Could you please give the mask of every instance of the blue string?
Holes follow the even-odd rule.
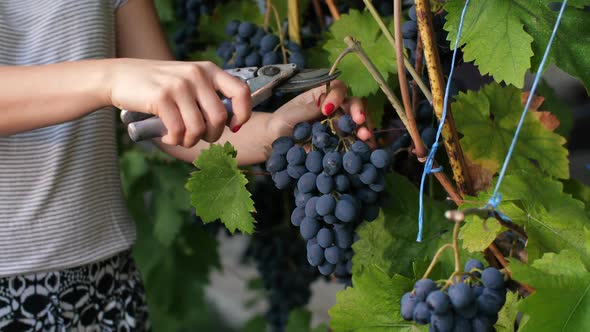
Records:
[[[500,173],[493,193],[486,206],[496,209],[501,202],[502,196],[498,192],[503,179],[517,140],[520,131],[524,122],[524,120],[534,96],[534,93],[540,80],[545,65],[553,42],[565,9],[568,0],[564,0],[562,4],[561,9],[558,16],[551,35],[545,50],[545,52],[536,74],[526,103],[518,125]]]
[[[443,109],[437,132],[435,141],[430,150],[429,154],[425,163],[420,185],[419,204],[419,226],[417,239],[418,243],[422,241],[423,222],[423,199],[425,179],[427,174],[439,172],[442,170],[442,166],[432,170],[435,155],[439,145],[438,143],[446,117],[451,80],[454,71],[456,56],[458,49],[458,45],[463,27],[464,20],[469,0],[466,0],[462,12],[455,42],[450,71],[445,90]]]

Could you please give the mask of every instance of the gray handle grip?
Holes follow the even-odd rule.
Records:
[[[126,119],[122,119],[124,123],[128,120],[130,120],[128,127],[128,133],[130,138],[135,142],[161,137],[167,134],[167,130],[160,118],[155,116],[150,117],[146,114],[134,112],[127,112]],[[228,113],[228,117],[227,124],[233,115],[233,111],[231,99],[225,98],[222,101]],[[136,119],[140,121],[131,121]],[[127,114],[131,114],[128,117]]]

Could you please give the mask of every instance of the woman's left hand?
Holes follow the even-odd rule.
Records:
[[[330,92],[326,97],[326,86],[317,87],[302,94],[296,97],[284,105],[272,114],[268,123],[270,132],[273,140],[281,136],[290,136],[295,125],[300,122],[316,120],[322,116],[329,116],[339,108],[351,115],[353,120],[357,125],[357,129],[356,134],[359,139],[365,141],[370,141],[373,137],[371,130],[366,125],[367,117],[363,102],[360,98],[354,97],[346,98],[347,88],[345,84],[341,81],[336,80],[330,83]]]

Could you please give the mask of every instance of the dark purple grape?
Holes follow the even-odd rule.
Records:
[[[432,314],[430,319],[431,329],[436,332],[452,332],[454,321],[454,317],[452,313],[447,313],[445,314]]]
[[[452,330],[450,331],[455,332],[472,332],[471,320],[469,320],[457,315],[455,315],[454,320],[454,326]]]
[[[437,129],[432,127],[427,127],[421,131],[421,137],[425,145],[430,149],[434,143],[436,139]]]
[[[372,164],[366,163],[368,164],[364,164],[360,174],[359,173],[359,178],[363,183],[368,185],[374,183],[376,180],[378,175],[377,170]]]
[[[326,248],[324,252],[324,254],[325,260],[333,264],[337,264],[340,260],[341,256],[340,253],[340,249],[336,246],[331,246],[327,248]]]
[[[287,165],[287,162],[285,156],[278,154],[274,153],[274,150],[270,157],[266,162],[266,167],[267,171],[271,173],[275,173],[286,169]]]
[[[237,56],[244,57],[244,60],[246,56],[250,54],[251,50],[252,50],[250,45],[248,43],[242,42],[244,43],[236,43],[235,48],[235,49]]]
[[[353,133],[356,129],[356,124],[353,120],[351,115],[349,114],[343,114],[338,120],[338,128],[343,132],[349,134]]]
[[[444,314],[450,310],[451,306],[450,300],[447,294],[439,290],[435,290],[428,294],[426,301],[433,313],[440,314]]]
[[[347,192],[350,187],[350,183],[347,176],[342,174],[337,174],[334,178],[335,187],[336,191],[341,192]]]
[[[276,46],[278,46],[280,42],[280,40],[278,36],[271,34],[269,34],[265,36],[261,39],[260,46],[261,51],[266,52],[273,52]]]
[[[288,170],[283,170],[272,174],[272,178],[275,184],[276,188],[280,189],[281,190],[288,188],[292,183],[292,179],[289,175],[287,171]]]
[[[379,197],[378,193],[370,189],[366,188],[360,188],[356,193],[357,196],[360,201],[366,203],[371,204],[376,203]]]
[[[323,228],[321,229],[320,229],[317,235],[317,239],[318,243],[321,247],[326,248],[330,247],[334,241],[334,237],[333,232],[331,229],[327,228]]]
[[[232,20],[226,25],[225,30],[225,34],[231,37],[232,37],[238,33],[238,29],[240,25],[241,22],[237,20]]]
[[[371,163],[377,168],[381,169],[386,167],[389,165],[390,161],[389,153],[386,151],[382,149],[376,149],[371,153],[370,158]]]
[[[314,122],[312,126],[312,134],[315,134],[321,132],[327,132],[328,130],[328,129],[325,125],[320,122]]]
[[[380,212],[379,206],[375,205],[363,205],[362,210],[362,216],[364,220],[369,221],[373,221],[377,219],[379,215],[379,210]]]
[[[315,196],[308,200],[305,206],[305,215],[308,217],[315,218],[319,216],[316,209],[316,205],[319,199],[319,197]]]
[[[417,23],[413,21],[407,21],[402,24],[402,35],[404,39],[415,39],[417,36],[418,29],[417,27]]]
[[[292,138],[285,136],[284,136],[277,138],[272,144],[272,149],[273,153],[277,154],[286,155],[290,148],[294,146],[294,142]]]
[[[344,222],[352,222],[356,217],[357,212],[356,208],[352,202],[347,200],[341,199],[337,202],[335,209],[335,217]]]
[[[411,292],[407,292],[402,296],[401,301],[401,315],[404,320],[409,321],[413,320],[413,316],[416,305],[420,302]]]
[[[304,193],[309,193],[315,191],[316,187],[316,174],[309,172],[299,178],[297,185],[299,192]]]
[[[340,152],[329,152],[324,156],[322,164],[325,172],[330,175],[334,175],[339,172],[342,166],[342,156]]]
[[[325,223],[330,224],[334,224],[338,223],[338,220],[334,215],[330,214],[322,217]]]
[[[350,150],[354,152],[360,157],[362,162],[368,162],[370,159],[371,149],[365,142],[357,140],[351,145]]]
[[[350,248],[351,244],[352,246],[353,239],[351,230],[347,228],[335,228],[334,230],[335,236],[334,241],[336,245],[337,246],[342,249]]]
[[[430,279],[419,279],[414,285],[414,291],[417,298],[421,301],[425,301],[429,293],[436,290],[437,288],[436,283]]]
[[[295,195],[295,202],[297,207],[305,207],[305,205],[310,198],[313,197],[313,194],[309,193],[299,193],[297,190],[297,192]]]
[[[251,52],[248,56],[245,57],[245,63],[246,67],[259,67],[261,63],[261,59],[260,55],[255,52]]]
[[[303,165],[305,162],[307,154],[303,148],[299,146],[292,146],[288,151],[286,155],[286,159],[289,164],[294,165]]]
[[[477,332],[493,332],[494,330],[493,325],[488,317],[480,315],[479,315],[475,317],[474,317],[471,322],[472,326],[472,331]]]
[[[275,52],[267,52],[269,53],[264,53],[264,55],[262,57],[262,65],[265,66],[272,65],[280,63],[280,55]]]
[[[314,133],[312,139],[312,144],[318,148],[322,149],[328,147],[330,144],[330,136],[328,133],[324,132],[317,132],[319,133]]]
[[[317,176],[316,181],[317,190],[324,194],[328,194],[331,193],[334,188],[334,180],[332,176],[327,174],[324,171]]]
[[[290,176],[294,179],[296,180],[300,178],[303,175],[307,173],[307,170],[305,166],[301,165],[288,165],[287,167],[287,171],[289,175]]]
[[[299,69],[304,69],[305,67],[305,60],[303,54],[299,52],[291,52],[291,53],[288,57],[289,64],[290,63],[296,64]]]
[[[477,269],[483,271],[484,267],[483,263],[476,259],[471,259],[465,263],[464,271],[469,273],[472,272],[473,269]],[[475,272],[474,270],[473,275],[479,278],[482,275],[478,272]]]
[[[300,225],[300,232],[303,238],[307,240],[312,238],[316,236],[318,231],[319,231],[320,226],[318,220],[314,218],[306,217],[302,220],[302,221]]]
[[[413,315],[413,319],[417,324],[424,325],[429,323],[430,321],[431,316],[431,312],[425,302],[418,302],[415,307]]]
[[[320,196],[315,205],[315,206],[317,213],[321,216],[326,216],[331,214],[335,211],[336,203],[335,199],[330,195],[328,194],[327,194]]]
[[[320,173],[323,169],[323,164],[322,166],[323,158],[324,156],[322,152],[318,151],[310,151],[307,156],[306,158],[305,165],[309,172],[316,173],[316,174]]]
[[[238,28],[238,32],[239,36],[246,38],[250,37],[255,33],[257,29],[256,25],[250,22],[241,22]]]
[[[460,282],[450,286],[448,292],[451,302],[456,309],[464,308],[472,304],[475,298],[472,291],[471,287],[464,283]]]
[[[299,227],[301,223],[301,222],[305,216],[305,212],[304,208],[300,207],[296,207],[292,212],[291,217],[291,222],[294,226]]]
[[[326,276],[331,274],[333,273],[335,269],[335,265],[325,261],[324,263],[318,266],[318,269],[321,274]]]
[[[352,151],[347,151],[344,155],[342,159],[342,165],[345,171],[350,174],[357,174],[362,168],[362,162],[360,157],[356,153]]]
[[[315,266],[321,265],[324,260],[324,249],[322,248],[317,244],[311,244],[307,249],[307,259],[310,265]]]
[[[293,130],[293,137],[298,141],[304,140],[310,137],[311,133],[311,125],[307,122],[301,122],[296,125],[295,126]]]
[[[497,269],[492,267],[487,267],[489,268],[484,269],[482,273],[482,279],[484,286],[488,288],[500,290],[505,288],[504,278],[501,272]]]

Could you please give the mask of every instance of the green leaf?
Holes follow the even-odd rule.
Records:
[[[264,17],[260,12],[257,6],[251,1],[246,1],[232,0],[226,3],[217,5],[212,16],[201,16],[200,18],[198,31],[200,36],[206,44],[217,44],[224,40],[228,40],[231,38],[225,34],[225,27],[230,21],[236,19],[242,21],[247,21],[259,24],[263,23]]]
[[[548,259],[543,258],[544,262],[537,268],[514,262],[510,267],[514,278],[519,281],[535,287],[535,292],[520,302],[519,310],[528,315],[529,319],[519,330],[519,332],[566,331],[586,331],[590,329],[590,274],[587,270],[581,271],[577,269],[565,271],[561,270],[565,264],[562,260],[579,267],[583,262],[570,253],[564,254],[563,252]]]
[[[356,10],[351,10],[348,14],[342,15],[340,19],[332,24],[330,31],[331,35],[324,45],[324,49],[329,53],[329,59],[332,64],[340,54],[347,46],[343,41],[345,37],[350,35],[360,41],[363,48],[371,60],[386,80],[391,73],[396,73],[395,58],[394,50],[390,46],[377,24],[368,11],[360,12]],[[361,97],[368,96],[378,91],[379,87],[377,83],[365,68],[356,55],[353,53],[344,57],[338,68],[343,71],[340,78],[347,83],[351,90],[353,95]]]
[[[155,4],[157,12],[159,16],[161,22],[165,23],[170,22],[175,20],[174,0],[155,0],[154,4]]]
[[[518,294],[511,292],[507,292],[506,297],[506,301],[500,312],[498,314],[498,320],[495,325],[496,331],[499,332],[515,332],[514,328],[514,324],[518,313],[518,307],[519,303],[518,298]]]
[[[564,192],[572,195],[576,199],[582,201],[585,205],[586,212],[590,214],[590,187],[577,180],[573,179],[569,179],[567,180],[562,180],[564,187]]]
[[[553,0],[514,0],[498,1],[472,0],[468,7],[460,42],[463,47],[465,61],[474,61],[478,65],[482,74],[490,73],[498,82],[502,81],[519,87],[523,86],[525,73],[528,69],[537,70],[540,63],[557,17],[558,13],[549,9],[548,5]],[[590,87],[590,59],[587,55],[590,50],[590,25],[587,24],[588,14],[582,10],[568,7],[565,12],[551,50],[549,61],[574,76],[581,79],[587,87]],[[449,32],[447,39],[454,45],[464,0],[449,0],[445,7],[447,22],[443,28]],[[575,4],[581,7],[581,2]]]
[[[460,142],[467,156],[473,161],[479,161],[494,166],[497,170],[503,163],[517,126],[523,109],[520,90],[512,86],[502,87],[496,83],[492,83],[476,92],[460,93],[452,107],[458,130],[464,135]],[[550,175],[560,178],[569,178],[568,151],[562,146],[566,143],[564,138],[546,129],[535,116],[529,113],[525,118],[516,146],[508,167],[508,171],[521,170],[536,170],[537,166],[531,160],[535,161],[539,168]]]
[[[562,250],[559,254],[549,253],[544,254],[542,258],[535,260],[531,266],[544,272],[553,275],[583,276],[588,272],[580,258],[580,255],[573,251],[569,250]]]
[[[334,332],[347,331],[369,331],[373,332],[382,331],[413,331],[416,327],[410,322],[405,321],[401,318],[399,301],[405,292],[412,289],[413,281],[397,274],[392,279],[383,271],[373,266],[367,266],[365,273],[359,276],[353,274],[353,283],[354,287],[350,287],[337,293],[336,298],[336,305],[329,310],[331,319],[330,326]]]
[[[247,321],[243,328],[240,330],[243,332],[255,332],[266,331],[267,324],[266,320],[262,315],[258,315]]]
[[[289,314],[288,323],[286,327],[286,332],[323,332],[327,331],[327,327],[323,324],[315,328],[311,329],[311,318],[312,316],[310,311],[301,309],[294,309]]]
[[[545,252],[558,252],[564,249],[574,250],[580,256],[587,266],[590,265],[590,252],[587,245],[588,239],[588,232],[587,228],[590,223],[582,202],[574,199],[568,194],[563,193],[563,185],[559,181],[526,172],[505,176],[500,192],[503,196],[503,202],[499,208],[515,222],[524,226],[528,236],[528,245],[533,245]]]
[[[227,228],[232,234],[236,229],[249,234],[254,231],[254,225],[255,221],[251,214],[255,209],[251,195],[246,188],[247,180],[238,168],[236,158],[236,151],[227,141],[224,146],[217,144],[211,144],[210,148],[202,151],[194,163],[199,170],[192,173],[186,187],[191,193],[191,203],[196,209],[198,214],[202,219],[204,223],[210,223],[220,218]]]
[[[375,128],[381,128],[384,112],[384,106],[387,100],[385,94],[380,90],[375,93],[376,94],[371,94],[367,99],[369,104],[367,104],[369,116],[371,119]]]
[[[476,216],[470,215],[465,218],[465,223],[461,228],[459,235],[459,239],[463,240],[462,244],[463,248],[471,252],[480,252],[486,249],[504,229],[496,220],[492,219],[488,220],[485,224],[485,227],[482,219]],[[467,197],[465,198],[467,202],[485,202],[490,196],[490,192],[480,192],[477,197]],[[461,210],[472,208],[481,208],[483,204],[473,203],[465,203],[460,206]]]

